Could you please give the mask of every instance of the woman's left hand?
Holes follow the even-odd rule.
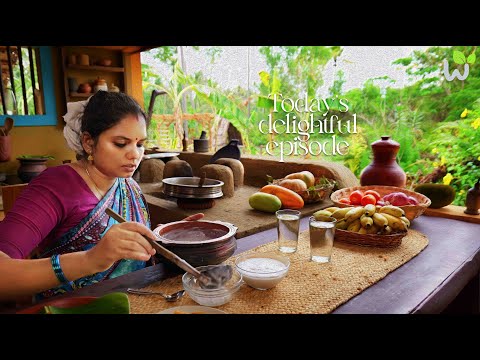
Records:
[[[198,214],[191,215],[183,219],[182,221],[196,221],[201,219],[205,216],[204,215],[203,213],[196,213]],[[157,224],[156,228],[162,225],[164,224]]]
[[[204,215],[203,213],[198,213],[187,217],[182,220],[184,221],[196,221],[201,219],[205,216]]]

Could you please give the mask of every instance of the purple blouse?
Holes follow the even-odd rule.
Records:
[[[12,209],[6,215],[5,219],[0,222],[0,250],[12,258],[21,259],[26,258],[37,246],[41,249],[57,239],[87,216],[99,201],[79,174],[67,164],[48,168],[32,180],[17,198]]]

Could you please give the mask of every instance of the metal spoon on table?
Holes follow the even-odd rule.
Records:
[[[153,291],[147,291],[138,289],[128,288],[126,292],[138,295],[159,295],[166,299],[166,301],[171,302],[177,301],[179,299],[184,296],[185,292],[185,290],[181,290],[174,293],[170,295],[162,293],[163,292]]]

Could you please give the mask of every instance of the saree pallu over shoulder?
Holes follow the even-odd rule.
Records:
[[[101,239],[107,230],[117,222],[106,214],[105,210],[110,207],[128,221],[140,222],[150,228],[150,218],[145,199],[137,183],[132,178],[119,178],[111,188],[88,215],[76,226],[63,235],[42,252],[39,257],[44,258],[57,254],[63,254],[88,250],[95,246]],[[37,294],[37,300],[56,295],[111,278],[119,276],[145,267],[147,262],[123,259],[114,263],[110,268],[105,271],[80,278],[70,282]]]

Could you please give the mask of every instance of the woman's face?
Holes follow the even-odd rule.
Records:
[[[128,115],[113,127],[101,133],[99,137],[93,153],[95,167],[107,177],[120,177],[124,178],[131,177],[138,166],[144,154],[144,146],[147,136],[145,119],[141,116],[132,115]]]

